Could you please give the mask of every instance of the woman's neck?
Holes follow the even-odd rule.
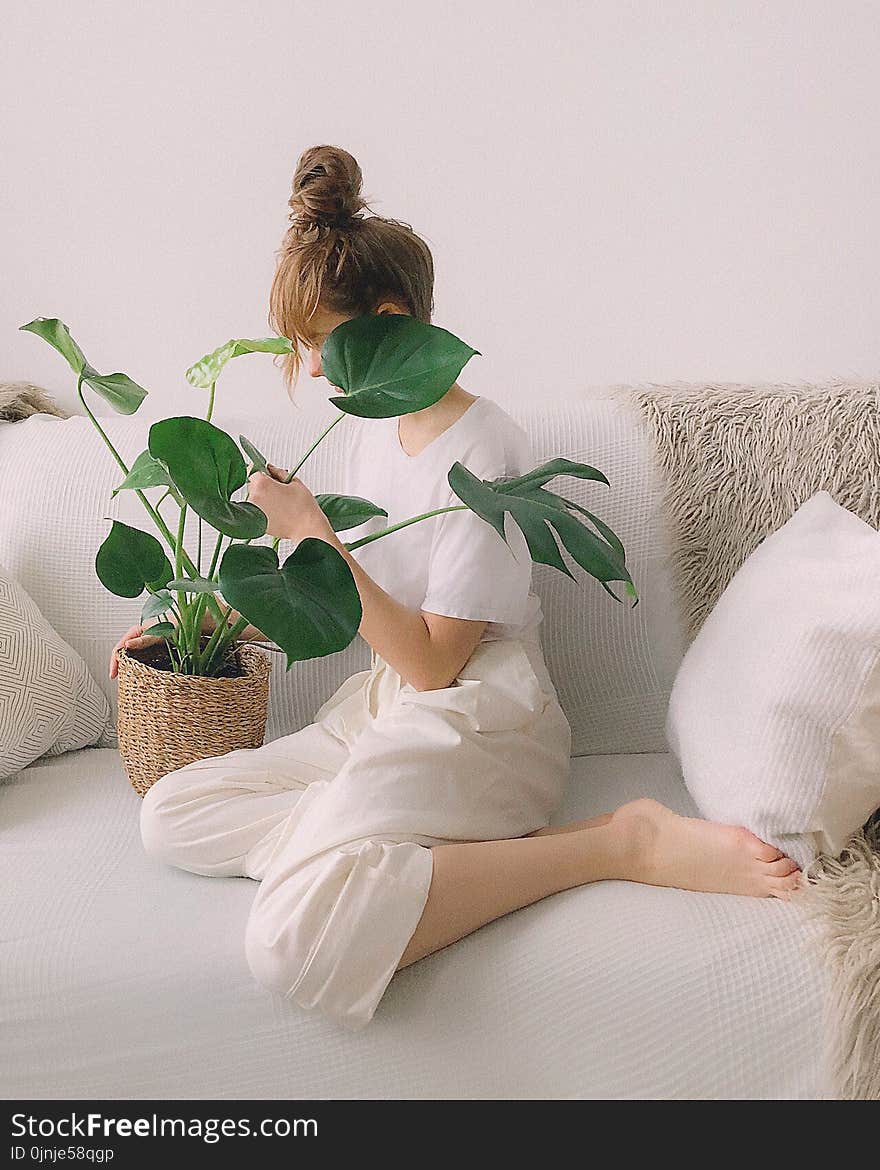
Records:
[[[418,454],[424,447],[456,421],[478,397],[464,390],[456,381],[441,399],[426,408],[398,417],[398,437],[405,451],[412,456]]]

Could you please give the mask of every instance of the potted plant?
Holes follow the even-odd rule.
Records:
[[[186,373],[188,383],[209,393],[206,417],[177,416],[152,423],[146,448],[128,468],[88,406],[83,387],[89,387],[119,413],[133,414],[148,392],[124,373],[100,374],[90,365],[62,320],[40,317],[22,326],[54,347],[73,369],[82,406],[120,468],[122,479],[113,492],[135,491],[159,536],[114,520],[95,557],[95,570],[102,584],[115,595],[133,598],[147,593],[140,620],[164,643],[132,654],[119,650],[119,746],[130,780],[141,796],[158,777],[193,760],[264,742],[270,660],[241,637],[250,624],[262,631],[286,656],[286,670],[296,662],[342,651],[355,637],[361,621],[361,603],[351,571],[339,551],[320,539],[306,538],[279,564],[278,543],[253,543],[266,535],[267,517],[255,504],[235,497],[254,470],[266,470],[267,458],[242,434],[237,442],[211,422],[218,378],[229,360],[248,353],[286,353],[292,346],[286,338],[232,339],[194,364]],[[324,373],[343,393],[329,400],[339,412],[287,475],[288,483],[330,431],[350,415],[384,419],[425,409],[445,394],[475,350],[446,330],[402,314],[366,314],[340,324],[321,347]],[[532,559],[571,576],[558,544],[618,602],[607,582],[620,580],[638,604],[621,541],[597,516],[545,486],[559,475],[609,482],[600,470],[557,457],[521,476],[482,481],[459,462],[452,465],[447,479],[460,503],[401,522],[345,545],[349,551],[443,512],[469,509],[503,533],[508,511],[524,535]],[[387,513],[369,500],[326,493],[316,497],[336,533]],[[198,554],[193,560],[183,543],[188,509],[199,517]],[[202,569],[202,524],[217,534],[208,566]],[[158,507],[168,498],[179,512],[169,525]],[[202,633],[207,609],[215,620],[212,634]],[[151,488],[164,489],[155,503],[144,493]]]

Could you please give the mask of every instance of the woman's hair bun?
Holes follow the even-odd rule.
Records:
[[[341,147],[323,144],[307,148],[299,158],[292,183],[292,193],[288,203],[291,210],[290,220],[300,233],[309,236],[315,234],[316,226],[343,228],[350,224],[368,204],[361,196],[362,176],[361,168],[354,157]]]

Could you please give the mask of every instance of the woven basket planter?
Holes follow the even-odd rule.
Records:
[[[123,647],[118,650],[118,737],[120,753],[131,784],[142,798],[157,779],[191,762],[242,748],[253,748],[263,745],[267,718],[271,659],[252,645],[238,645],[233,659],[245,673],[238,677],[204,677],[182,674],[148,665],[137,656],[157,651],[155,647],[129,655]]]

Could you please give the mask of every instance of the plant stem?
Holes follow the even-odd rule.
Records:
[[[206,672],[210,672],[214,667],[215,661],[226,648],[230,644],[235,642],[239,634],[248,626],[249,622],[247,618],[241,616],[230,626],[228,626],[215,646],[212,652],[211,658],[207,662],[205,668]]]
[[[209,570],[206,574],[207,578],[213,580],[213,578],[223,538],[223,534],[218,532],[218,535]]]
[[[202,553],[202,529],[203,525],[202,516],[198,517],[198,547],[196,563],[199,575],[201,575]],[[214,406],[216,383],[216,379],[210,387],[209,401],[206,420],[210,422]]]
[[[186,503],[180,508],[177,537],[175,544],[175,578],[180,579],[183,573],[182,556],[183,541],[185,530],[185,522],[187,507]],[[186,596],[184,593],[184,606],[186,603]]]
[[[181,610],[185,619],[181,627],[181,631],[183,638],[183,648],[186,653],[192,653],[192,618],[191,607],[188,600],[189,594],[185,591],[179,591]],[[180,507],[177,536],[175,547],[175,578],[180,579],[183,574],[182,554],[187,508],[186,502]]]
[[[90,410],[82,392],[83,378],[81,373],[78,378],[77,392],[85,411],[126,477],[129,473],[129,469]],[[140,489],[135,489],[136,494],[160,531],[170,549],[176,550],[175,540],[165,520]],[[184,564],[193,575],[199,575],[198,569],[184,549],[181,549]],[[216,617],[221,615],[220,605],[212,594],[209,602]]]
[[[346,417],[346,412],[340,411],[336,417],[319,436],[302,457],[290,473],[284,483],[290,483],[305,462],[327,435],[342,419]]]
[[[199,594],[195,604],[195,641],[194,646],[199,647],[202,631],[202,619],[206,607],[213,602],[219,611],[215,614],[215,630],[219,625],[220,619],[219,612],[220,604],[217,600],[216,595],[212,594]],[[218,533],[209,569],[206,575],[208,579],[213,580],[215,570],[223,539],[223,533]],[[195,654],[196,673],[201,673],[208,647],[203,651],[196,649]]]
[[[228,606],[220,621],[216,624],[205,648],[198,656],[198,670],[200,674],[211,664],[212,654],[224,636],[224,632],[230,629],[227,620],[234,607]]]
[[[340,411],[337,416],[324,430],[302,457],[283,482],[288,484],[294,478],[305,462],[323,440],[336,425],[346,417],[346,412]],[[282,538],[278,537],[273,539],[272,550],[277,552],[278,545]]]
[[[350,552],[387,535],[428,518],[457,510],[469,510],[466,505],[456,505],[442,508],[427,512],[418,516],[385,528],[351,543],[346,543],[344,547]]]
[[[201,645],[203,618],[209,595],[205,594],[199,594],[193,607],[194,611],[193,618],[193,651],[195,667],[195,673],[201,674],[201,664],[204,653],[201,649]]]
[[[129,469],[116,450],[94,415],[86,402],[82,392],[83,378],[82,372],[78,378],[78,384],[77,389],[78,395],[86,412],[110,451],[122,470],[126,477],[129,473]]]

